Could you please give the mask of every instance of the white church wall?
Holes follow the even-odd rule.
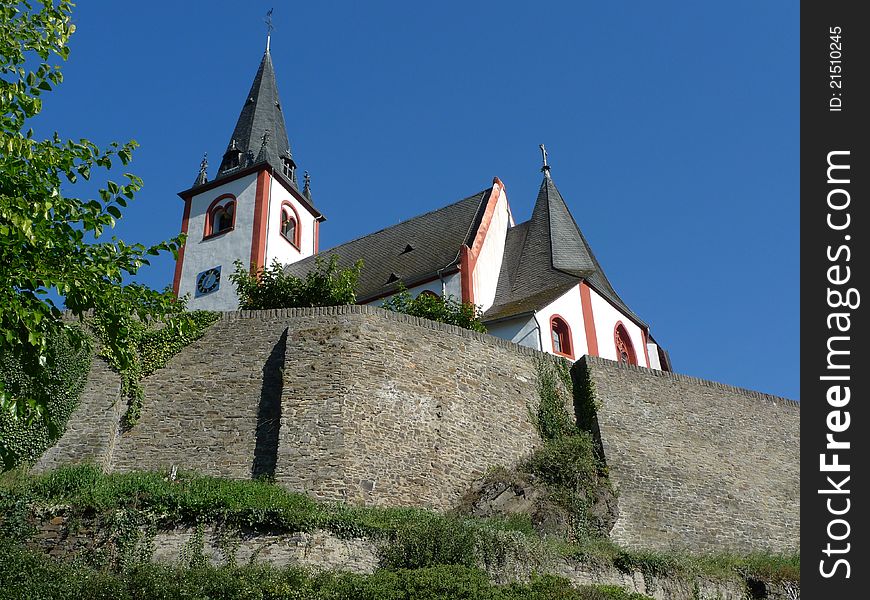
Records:
[[[507,230],[512,221],[508,200],[503,188],[499,187],[499,194],[491,220],[472,275],[475,302],[484,312],[491,307],[494,300],[503,258]]]
[[[648,367],[645,354],[645,345],[641,328],[603,297],[594,289],[590,288],[590,296],[598,346],[599,356],[612,360],[617,360],[616,348],[614,338],[614,332],[617,322],[622,322],[628,333],[635,351],[639,365]]]
[[[314,254],[315,244],[315,218],[290,191],[274,177],[270,177],[270,188],[265,259],[265,265],[269,267],[276,258],[281,264],[291,264]],[[300,243],[298,249],[281,234],[281,213],[284,202],[290,202],[298,218],[297,227],[299,227]]]
[[[415,298],[424,291],[429,291],[439,296],[448,297],[453,296],[457,301],[461,301],[461,285],[459,272],[448,275],[444,275],[443,280],[436,279],[408,288],[409,293]],[[386,299],[393,297],[391,295],[365,303],[375,306],[381,306]]]
[[[542,350],[549,353],[554,353],[552,340],[551,319],[555,315],[562,317],[567,323],[570,330],[574,360],[589,352],[586,338],[579,285],[572,287],[561,296],[547,306],[537,312],[535,317],[541,330],[541,340]]]
[[[662,370],[658,353],[658,345],[652,342],[647,342],[647,348],[649,360],[649,367],[653,369]]]
[[[486,326],[490,335],[511,341],[519,345],[539,350],[541,337],[538,324],[534,316],[527,315],[520,318],[502,321]]]
[[[179,289],[179,297],[189,293],[190,300],[188,305],[191,310],[234,310],[238,308],[238,300],[235,289],[229,278],[234,269],[233,262],[240,259],[246,265],[250,262],[256,189],[256,174],[250,174],[192,197],[188,223],[188,235],[185,247]],[[225,194],[232,194],[236,199],[234,230],[203,240],[208,209],[214,200]],[[220,284],[217,290],[208,294],[197,296],[195,287],[197,274],[215,267],[220,267]]]

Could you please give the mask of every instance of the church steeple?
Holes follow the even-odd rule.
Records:
[[[244,168],[258,162],[268,162],[275,170],[283,173],[296,185],[295,173],[296,165],[292,158],[286,127],[270,52],[267,47],[245,101],[218,171],[217,178],[225,176],[240,168]]]

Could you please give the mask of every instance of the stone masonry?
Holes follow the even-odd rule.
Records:
[[[230,478],[272,477],[282,486],[320,498],[369,505],[422,506],[444,511],[454,506],[475,480],[494,466],[511,467],[530,454],[540,441],[530,420],[529,407],[537,404],[536,359],[553,360],[548,355],[483,334],[366,306],[228,312],[199,339],[176,355],[167,366],[143,381],[145,396],[141,419],[130,431],[121,432],[118,423],[122,410],[117,375],[96,359],[88,386],[63,438],[36,466],[40,470],[87,459],[110,471],[180,468]],[[798,408],[792,402],[696,379],[586,358],[603,407],[598,417],[605,455],[619,491],[620,518],[613,533],[616,540],[631,547],[707,549],[793,549],[798,536]]]
[[[599,406],[597,419],[610,477],[618,490],[620,516],[610,536],[621,545],[665,550],[674,548],[698,551],[797,550],[800,536],[799,467],[799,404],[790,400],[699,379],[622,364],[590,356],[581,359],[589,368]]]

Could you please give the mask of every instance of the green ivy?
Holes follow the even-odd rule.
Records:
[[[56,328],[48,338],[45,373],[37,379],[24,368],[21,361],[11,354],[0,355],[0,380],[5,388],[11,395],[23,398],[38,397],[45,408],[41,417],[25,418],[8,411],[0,411],[0,439],[8,451],[9,461],[4,467],[8,469],[20,464],[32,464],[63,434],[69,417],[76,408],[90,368],[93,344],[78,326],[70,325]]]
[[[207,311],[182,312],[173,316],[162,326],[158,326],[153,323],[134,320],[127,324],[130,330],[128,334],[132,342],[132,348],[123,359],[108,346],[102,348],[99,353],[121,374],[121,393],[128,401],[128,408],[122,420],[123,426],[128,429],[134,426],[140,418],[144,397],[141,380],[167,364],[169,360],[181,350],[202,336],[212,324],[220,318],[219,313]],[[107,329],[111,324],[96,316],[88,322],[100,339],[104,339]]]
[[[603,490],[610,490],[605,464],[597,451],[593,435],[589,430],[578,428],[567,407],[575,405],[577,392],[572,377],[572,364],[564,359],[547,357],[539,359],[536,364],[538,404],[530,409],[531,419],[543,441],[543,445],[535,451],[525,463],[520,466],[520,470],[537,477],[546,484],[555,502],[567,510],[571,517],[571,537],[575,539],[593,535],[586,515],[597,495]]]
[[[239,261],[235,261],[235,271],[230,276],[230,280],[235,284],[239,300],[239,308],[243,310],[256,310],[286,308],[349,305],[356,302],[355,289],[364,261],[359,260],[349,268],[338,268],[339,257],[333,253],[327,261],[319,256],[315,259],[315,267],[302,278],[286,273],[284,267],[276,259],[271,266],[252,273]]]
[[[397,293],[383,302],[381,307],[385,309],[422,318],[453,325],[481,333],[486,333],[486,328],[481,319],[481,313],[478,307],[471,303],[464,303],[457,301],[452,295],[446,298],[427,293],[421,294],[414,298],[402,284]]]

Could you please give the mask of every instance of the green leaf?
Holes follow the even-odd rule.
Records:
[[[119,208],[115,206],[107,206],[106,209],[111,215],[117,219],[121,219],[121,212]]]

